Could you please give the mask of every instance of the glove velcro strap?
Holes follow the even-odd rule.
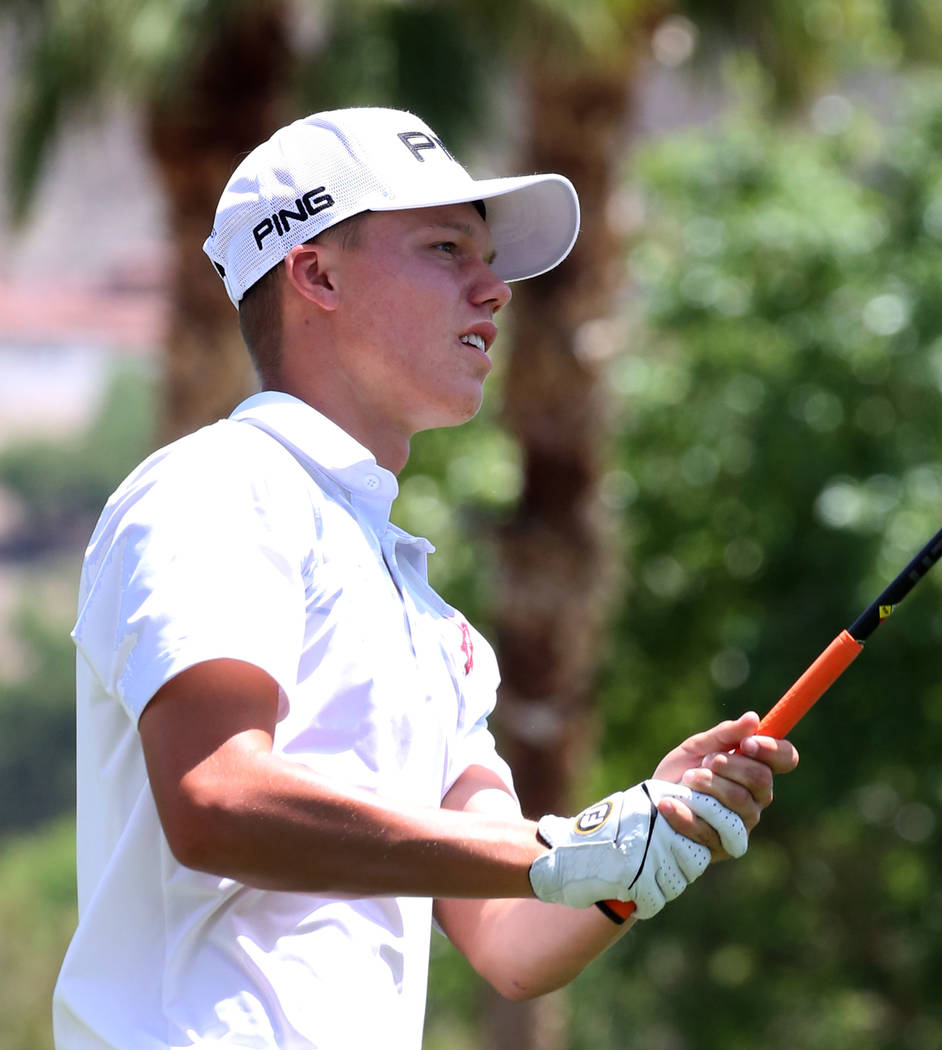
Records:
[[[636,875],[629,885],[629,889],[635,885],[643,870],[651,844],[657,819],[659,815],[657,808],[651,797],[646,784],[642,784],[641,788],[648,799],[651,809],[651,816],[643,853]],[[606,901],[596,901],[595,905],[605,916],[617,925],[623,925],[627,918],[621,915],[611,907],[610,903]]]
[[[641,787],[645,795],[648,799],[651,809],[651,813],[647,836],[642,857],[636,874],[629,886],[629,890],[633,887],[641,875],[645,865],[652,840],[656,823],[659,816],[658,809],[651,796],[646,783],[642,783]]]

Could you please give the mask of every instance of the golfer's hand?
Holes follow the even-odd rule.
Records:
[[[572,819],[545,815],[538,824],[540,837],[552,848],[532,864],[529,878],[537,897],[545,901],[584,908],[604,898],[635,902],[637,918],[650,918],[676,897],[708,867],[711,850],[674,830],[658,812],[658,803],[670,796],[709,823],[730,855],[740,855],[747,847],[746,829],[738,815],[724,809],[715,799],[673,783],[652,780],[604,799]]]
[[[654,777],[680,783],[699,793],[716,799],[724,808],[737,814],[749,832],[755,827],[763,811],[773,799],[773,775],[789,772],[798,765],[798,752],[788,741],[754,735],[760,718],[752,711],[735,720],[723,722],[707,731],[690,737],[666,756],[657,767]],[[716,828],[679,799],[665,798],[658,810],[675,831],[707,847],[714,861],[734,856],[726,849]]]

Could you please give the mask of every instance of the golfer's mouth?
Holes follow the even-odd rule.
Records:
[[[475,347],[485,354],[488,351],[484,340],[482,336],[475,334],[471,334],[460,337],[460,342]]]
[[[472,347],[486,355],[490,347],[494,342],[498,333],[497,325],[491,321],[481,321],[473,326],[471,330],[459,336],[459,342]]]

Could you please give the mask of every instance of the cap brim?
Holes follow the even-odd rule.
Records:
[[[467,182],[458,193],[446,194],[440,199],[378,201],[370,205],[371,210],[401,210],[409,208],[442,206],[481,200],[486,203],[487,221],[496,253],[492,269],[503,281],[515,281],[537,276],[555,267],[570,253],[579,231],[580,215],[578,197],[572,183],[562,175],[541,174]]]
[[[477,183],[478,198],[485,201],[488,225],[496,251],[493,270],[502,280],[511,281],[534,277],[555,267],[570,253],[579,232],[580,216],[578,197],[571,181],[560,175],[537,175],[481,181]]]

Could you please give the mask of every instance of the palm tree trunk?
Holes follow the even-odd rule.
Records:
[[[239,336],[236,313],[201,247],[211,227],[221,190],[243,154],[269,136],[276,126],[289,60],[286,51],[285,14],[282,3],[251,4],[221,25],[192,78],[178,90],[151,104],[148,113],[148,140],[165,192],[172,249],[170,284],[171,313],[163,367],[161,441],[169,441],[226,414],[257,385],[249,359]]]
[[[606,516],[598,492],[606,457],[608,414],[596,336],[610,313],[619,266],[617,247],[607,223],[606,210],[627,115],[629,77],[624,66],[557,70],[535,61],[528,74],[530,110],[523,168],[534,171],[563,171],[572,178],[583,202],[583,228],[572,256],[555,271],[517,287],[514,298],[514,342],[506,385],[506,420],[521,444],[524,466],[524,487],[516,513],[499,538],[500,568],[496,634],[502,672],[498,728],[502,750],[512,766],[524,811],[529,815],[572,812],[571,786],[594,752],[593,685],[616,571],[606,545]],[[566,1012],[558,994],[524,1004],[491,1004],[493,1050],[555,1050],[566,1045]]]

